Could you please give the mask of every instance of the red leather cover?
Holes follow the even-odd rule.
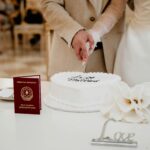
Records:
[[[27,76],[23,77],[15,77],[13,78],[14,84],[14,99],[15,109],[15,113],[33,114],[40,114],[41,106],[41,89],[40,76]]]

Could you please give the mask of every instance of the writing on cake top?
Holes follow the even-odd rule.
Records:
[[[77,76],[70,77],[69,76],[68,81],[73,82],[71,81],[78,82],[95,82],[93,83],[98,82],[101,81],[97,79],[93,76],[88,76],[84,77],[84,76],[79,75]]]

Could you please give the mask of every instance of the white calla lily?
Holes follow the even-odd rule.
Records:
[[[109,100],[109,103],[106,103],[101,111],[104,115],[105,114],[107,113],[109,117],[114,119],[117,120],[123,120],[129,122],[145,122],[145,120],[148,120],[148,116],[150,116],[150,112],[148,108],[149,106],[150,108],[150,83],[146,83],[134,86],[135,87],[129,87],[126,83],[122,82],[121,82],[116,85],[115,85],[111,91],[111,94],[110,94],[112,101]],[[109,98],[110,100],[110,97]]]
[[[117,106],[118,106],[121,111],[126,113],[131,111],[134,107],[132,104],[130,98],[131,100],[131,96],[130,94],[131,90],[129,86],[125,83],[124,82],[120,82],[117,86],[116,88],[117,94],[115,94],[115,102]]]

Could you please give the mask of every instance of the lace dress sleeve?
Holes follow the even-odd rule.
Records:
[[[125,10],[126,5],[127,1],[128,0],[111,0],[111,2],[102,15],[99,16],[96,22],[93,26],[89,31],[93,36],[97,37],[98,40],[98,37],[100,41],[101,37],[110,31],[122,16]]]

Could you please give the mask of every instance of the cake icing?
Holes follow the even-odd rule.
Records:
[[[61,109],[71,111],[79,111],[84,112],[89,110],[90,111],[98,111],[99,109],[99,105],[102,104],[105,99],[106,95],[109,94],[110,87],[117,83],[121,80],[119,76],[111,74],[103,73],[92,73],[72,72],[64,72],[53,75],[51,78],[50,88],[50,92],[47,98],[46,99],[46,104],[52,107],[56,107],[60,105],[64,108],[59,108]],[[55,103],[55,106],[52,105]]]

